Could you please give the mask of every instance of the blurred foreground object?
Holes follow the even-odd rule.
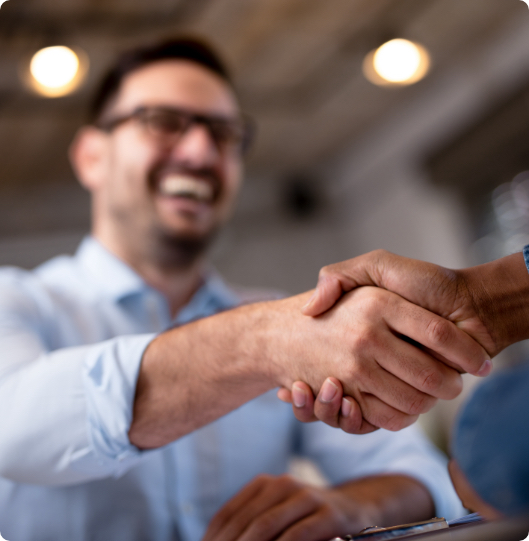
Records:
[[[529,410],[527,406],[529,386],[529,364],[525,363],[512,369],[497,374],[478,387],[460,414],[454,433],[453,444],[453,458],[473,489],[483,501],[503,515],[511,516],[523,513],[529,514]]]

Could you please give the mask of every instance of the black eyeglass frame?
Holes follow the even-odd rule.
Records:
[[[208,115],[183,108],[156,106],[140,106],[135,109],[129,114],[107,119],[103,119],[94,123],[95,127],[105,132],[110,133],[118,126],[135,118],[147,126],[146,115],[153,112],[159,112],[172,114],[176,114],[181,118],[185,119],[185,125],[180,134],[182,135],[194,124],[200,124],[206,126],[210,135],[220,149],[222,142],[215,134],[215,123],[218,126],[229,127],[235,133],[238,128],[241,136],[233,138],[233,142],[238,145],[242,155],[245,155],[249,150],[254,139],[256,130],[256,126],[254,120],[249,116],[243,113],[238,119],[232,119],[220,116]]]

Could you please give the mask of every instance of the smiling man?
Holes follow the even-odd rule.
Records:
[[[398,337],[403,334],[429,347],[438,357],[474,374],[488,363],[483,349],[451,323],[382,289],[358,288],[321,318],[308,318],[300,313],[310,294],[244,306],[245,297],[228,287],[207,263],[207,247],[231,214],[242,177],[242,159],[252,133],[223,65],[209,48],[195,40],[175,40],[125,53],[103,82],[95,100],[90,124],[80,130],[71,146],[71,159],[78,178],[92,195],[92,230],[74,257],[58,257],[30,272],[12,268],[0,270],[0,397],[4,406],[0,419],[0,532],[14,541],[69,540],[155,541],[212,539],[219,540],[322,540],[376,524],[381,526],[459,513],[461,506],[451,487],[443,460],[415,427],[405,428],[440,398],[453,398],[462,389],[459,372]],[[273,389],[303,379],[325,400],[331,401],[338,390],[329,375],[336,377],[353,400],[343,400],[338,425],[353,436],[323,424],[299,424],[286,404],[277,401]],[[328,478],[329,488],[312,488],[286,475],[288,461],[296,454],[314,459]]]

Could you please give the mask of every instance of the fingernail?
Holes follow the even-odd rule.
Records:
[[[312,304],[316,296],[316,291],[314,291],[314,292],[307,302],[302,308],[302,310],[308,309]]]
[[[292,388],[292,400],[295,407],[299,408],[303,407],[306,403],[306,396],[305,392],[301,387],[294,385]]]
[[[485,377],[489,375],[492,369],[492,363],[490,359],[487,359],[483,364],[480,369],[476,374],[477,376],[481,377]]]
[[[322,386],[319,399],[323,403],[330,403],[336,395],[338,388],[330,379],[326,379]]]
[[[342,400],[341,411],[341,415],[344,417],[349,417],[350,414],[352,409],[352,405],[350,401],[344,398]]]

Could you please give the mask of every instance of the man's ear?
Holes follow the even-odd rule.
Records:
[[[107,175],[109,142],[108,137],[106,133],[92,126],[83,126],[76,134],[69,148],[69,156],[71,164],[79,181],[85,188],[91,192],[96,191],[105,181]]]

